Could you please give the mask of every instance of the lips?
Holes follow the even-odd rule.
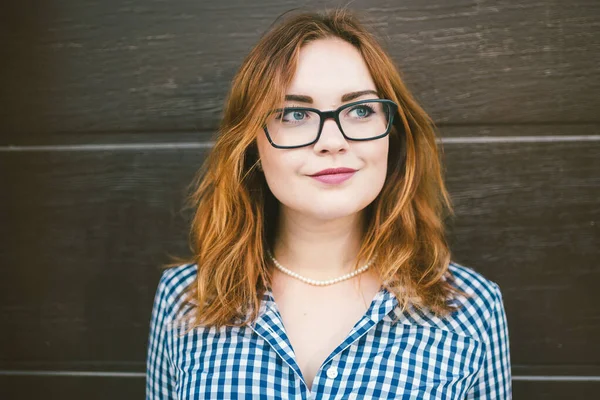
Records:
[[[355,170],[350,168],[340,167],[338,168],[331,168],[320,171],[312,175],[309,176],[314,177],[315,177],[327,175],[346,174],[351,174],[357,171]]]
[[[351,178],[354,174],[354,172],[350,172],[352,173],[346,173],[328,174],[316,176],[313,176],[312,178],[326,184],[338,184],[343,182]]]

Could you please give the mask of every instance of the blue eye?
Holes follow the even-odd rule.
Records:
[[[307,121],[310,119],[310,113],[307,111],[299,109],[283,109],[281,113],[277,117],[282,123],[289,124],[298,125]]]
[[[292,111],[286,112],[284,115],[284,121],[287,121],[289,117],[289,115],[291,115],[294,121],[300,121],[302,120],[306,117],[306,113],[303,111],[294,110]]]
[[[351,112],[355,112],[355,116],[360,119],[369,117],[370,115],[374,113],[374,110],[370,107],[366,105],[358,105],[360,106],[353,107],[350,111],[351,114]]]

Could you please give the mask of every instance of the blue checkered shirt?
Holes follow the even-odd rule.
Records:
[[[196,264],[181,265],[163,272],[156,293],[151,319],[147,358],[146,399],[419,399],[511,399],[512,395],[508,329],[502,296],[498,285],[469,268],[451,262],[449,268],[456,278],[455,285],[466,293],[475,294],[472,298],[459,297],[452,301],[464,304],[462,308],[443,318],[411,308],[401,313],[396,297],[383,288],[377,293],[366,312],[354,326],[345,339],[323,362],[309,389],[295,360],[295,356],[270,290],[264,294],[259,317],[250,327],[196,328],[185,335],[169,327],[175,316],[181,293],[196,277]]]

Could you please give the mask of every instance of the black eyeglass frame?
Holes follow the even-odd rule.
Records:
[[[324,123],[327,119],[334,119],[340,131],[346,140],[357,141],[366,141],[375,140],[384,137],[389,134],[392,128],[394,117],[398,111],[398,105],[391,100],[385,99],[366,99],[345,104],[334,110],[326,111],[322,111],[318,109],[307,107],[286,107],[273,110],[268,114],[267,119],[273,113],[284,111],[290,112],[297,111],[309,111],[319,115],[320,119],[319,127],[316,139],[309,143],[301,145],[289,146],[283,146],[275,144],[269,135],[266,122],[262,127],[270,144],[274,147],[280,149],[291,149],[309,146],[317,142],[321,136]],[[386,131],[382,134],[372,138],[360,139],[351,138],[346,135],[343,130],[339,118],[339,114],[344,110],[351,107],[367,103],[381,103],[391,105],[387,123]]]

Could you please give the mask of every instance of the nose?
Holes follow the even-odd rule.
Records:
[[[343,135],[338,126],[333,118],[329,118],[324,121],[320,137],[314,146],[314,150],[319,153],[328,152],[336,152],[345,151],[349,148],[349,143]]]

